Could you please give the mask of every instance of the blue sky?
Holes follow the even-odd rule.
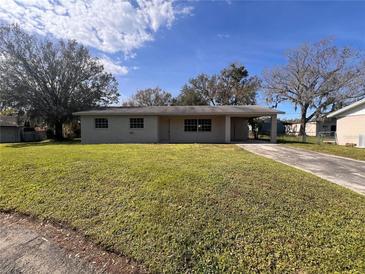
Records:
[[[285,63],[284,53],[286,49],[295,47],[304,42],[315,42],[323,38],[334,37],[338,45],[349,45],[365,51],[365,2],[335,1],[183,1],[154,0],[150,1],[137,0],[129,3],[118,1],[78,1],[76,5],[72,0],[49,1],[45,0],[31,0],[25,1],[1,0],[0,5],[0,20],[8,22],[18,22],[29,31],[44,35],[52,35],[58,38],[74,38],[88,46],[95,55],[103,59],[108,69],[115,74],[120,85],[121,99],[126,99],[138,89],[158,86],[176,95],[185,82],[199,73],[217,73],[231,62],[239,62],[246,66],[250,74],[260,76],[263,70]],[[290,104],[283,104],[278,107],[288,113],[284,117],[294,118],[298,115]],[[261,95],[258,103],[265,104]]]

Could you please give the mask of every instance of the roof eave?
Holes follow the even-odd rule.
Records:
[[[0,123],[0,127],[14,127],[18,128],[22,126],[18,125],[1,125]]]
[[[129,116],[133,115],[146,116],[189,116],[193,115],[206,116],[215,116],[232,115],[230,116],[239,115],[243,115],[241,116],[248,115],[269,116],[274,115],[285,114],[285,112],[281,111],[278,111],[274,112],[251,112],[243,113],[231,112],[209,113],[205,112],[199,113],[201,112],[191,113],[139,113],[141,112],[133,113],[126,113],[98,112],[76,112],[72,114],[75,116],[92,116],[99,115],[104,116],[102,115],[109,116]]]
[[[330,118],[334,118],[339,116],[344,113],[351,110],[352,109],[362,105],[365,104],[365,99],[361,99],[363,100],[359,100],[359,101],[352,104],[343,108],[333,112],[327,115],[326,117]]]

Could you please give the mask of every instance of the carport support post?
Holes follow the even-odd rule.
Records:
[[[272,143],[276,143],[277,141],[277,115],[272,115],[271,118],[271,135],[270,142]]]
[[[231,117],[229,116],[225,116],[225,143],[230,143],[231,141]]]

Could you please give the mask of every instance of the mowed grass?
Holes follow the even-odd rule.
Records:
[[[365,197],[306,173],[245,151],[232,145],[92,145],[46,143],[40,144],[0,145],[0,211],[14,211],[60,222],[79,230],[97,244],[136,260],[153,272],[185,273],[190,272],[208,273],[217,272],[294,272],[298,273],[365,272]]]
[[[289,146],[297,147],[303,149],[309,150],[317,152],[330,154],[343,157],[352,158],[352,159],[365,161],[365,148],[348,147],[332,144],[322,144],[300,143],[290,143]]]
[[[313,151],[335,155],[354,159],[359,160],[365,161],[365,148],[347,147],[334,144],[329,144],[323,143],[317,144],[317,137],[312,137],[308,136],[305,144],[300,141],[301,136],[280,136],[278,140],[280,144],[281,143],[287,144],[287,145]]]

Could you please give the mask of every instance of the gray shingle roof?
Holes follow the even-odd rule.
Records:
[[[138,107],[110,107],[93,110],[76,112],[72,114],[76,116],[91,115],[261,115],[284,114],[284,112],[275,109],[262,107],[257,105],[247,105],[243,106],[160,106]]]
[[[17,127],[19,126],[17,121],[17,117],[11,116],[0,116],[0,126],[5,127]]]

